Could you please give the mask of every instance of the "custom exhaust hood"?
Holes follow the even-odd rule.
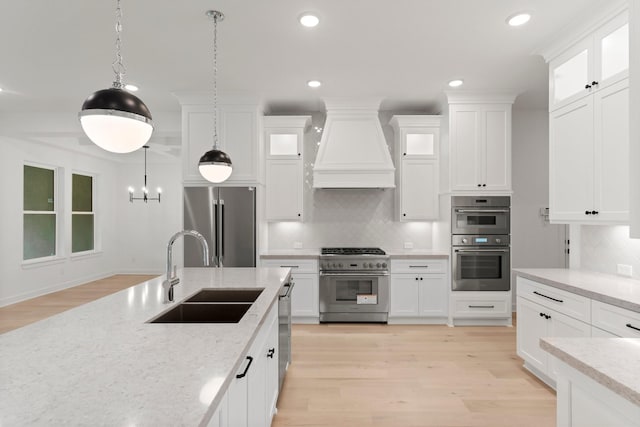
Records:
[[[366,99],[357,101],[340,99],[325,99],[326,119],[318,153],[313,168],[313,188],[395,188],[395,170],[378,116],[379,100]]]

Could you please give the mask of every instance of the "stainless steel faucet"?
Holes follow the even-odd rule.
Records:
[[[173,244],[178,237],[190,235],[196,238],[201,242],[203,254],[203,262],[204,266],[209,266],[209,250],[207,242],[203,235],[196,231],[192,230],[184,230],[176,233],[170,238],[167,247],[167,262],[166,279],[162,282],[164,298],[164,303],[168,303],[174,300],[173,286],[179,283],[179,279],[175,273],[175,266],[172,265],[172,248]]]

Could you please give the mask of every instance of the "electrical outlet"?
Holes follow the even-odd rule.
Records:
[[[294,250],[295,249],[301,249],[302,247],[302,242],[299,242],[297,241],[293,243]]]
[[[623,276],[632,277],[632,266],[630,265],[621,264],[617,264],[617,274]]]
[[[404,242],[404,249],[413,249],[414,245],[413,247],[413,242]]]

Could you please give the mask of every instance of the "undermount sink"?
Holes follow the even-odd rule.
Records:
[[[265,288],[236,289],[204,288],[200,291],[185,301],[186,302],[250,302],[254,302]]]
[[[201,303],[185,302],[180,304],[151,321],[148,323],[238,323],[251,306],[251,303]]]

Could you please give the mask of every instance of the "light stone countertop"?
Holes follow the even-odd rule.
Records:
[[[386,254],[391,258],[404,259],[421,258],[448,259],[450,255],[448,251],[440,250],[420,249],[410,250],[397,249],[399,250],[385,250]],[[269,259],[288,258],[292,259],[317,258],[321,257],[321,249],[283,249],[281,250],[271,250],[261,254],[260,257],[263,259]]]
[[[590,378],[628,400],[636,405],[640,406],[640,353],[640,339],[634,338],[542,338],[540,342],[541,348]]]
[[[640,281],[624,277],[576,269],[523,269],[519,268],[513,270],[517,275],[560,289],[636,312],[640,312]]]
[[[264,253],[260,254],[260,258],[265,259],[277,259],[281,258],[298,259],[317,259],[321,254],[320,249],[285,249],[281,250],[270,250]]]
[[[387,255],[389,255],[391,259],[414,259],[418,258],[441,259],[448,259],[450,256],[449,252],[441,250],[419,249],[409,249],[405,250],[391,250],[387,251]]]
[[[289,269],[245,268],[189,268],[177,271],[181,281],[175,288],[175,303],[162,304],[162,276],[0,336],[0,426],[74,426],[78,425],[107,426],[195,426],[207,424],[242,362],[270,308],[277,303],[279,291],[289,275]],[[201,289],[210,287],[263,288],[265,289],[238,324],[151,324],[146,322]]]

